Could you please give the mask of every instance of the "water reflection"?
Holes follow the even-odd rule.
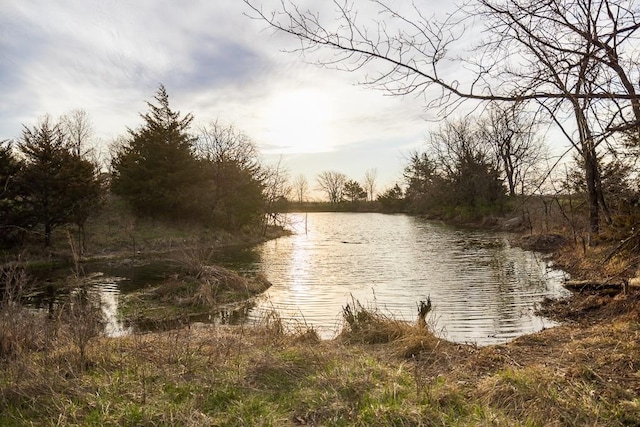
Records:
[[[458,342],[474,342],[482,345],[501,342],[554,324],[534,315],[534,305],[546,296],[558,297],[568,294],[561,285],[563,273],[552,269],[539,255],[510,246],[505,234],[468,230],[462,230],[404,215],[337,213],[314,213],[307,216],[293,215],[292,222],[295,234],[271,241],[252,249],[235,248],[216,255],[211,261],[245,273],[264,272],[273,285],[260,299],[238,307],[231,307],[199,317],[178,320],[229,323],[260,320],[273,310],[278,311],[283,320],[312,326],[325,338],[333,338],[342,326],[341,309],[355,298],[365,305],[372,305],[397,318],[414,322],[417,312],[416,303],[431,296],[436,329],[446,338]],[[163,260],[142,265],[93,265],[88,273],[93,274],[91,292],[100,304],[106,323],[106,334],[117,337],[131,331],[118,317],[120,294],[156,283],[178,268]],[[139,330],[176,327],[175,319],[170,325],[135,325]],[[54,297],[42,301],[53,305]]]
[[[91,295],[95,301],[99,302],[103,317],[105,335],[109,337],[117,337],[127,335],[131,333],[131,327],[124,325],[119,316],[118,309],[119,305],[120,291],[118,287],[118,282],[122,280],[118,278],[96,278],[90,290]]]
[[[547,263],[535,254],[510,246],[505,235],[471,230],[460,230],[402,215],[335,213],[308,214],[307,233],[302,221],[295,222],[297,234],[266,243],[258,248],[259,261],[252,268],[263,270],[273,285],[252,313],[255,318],[263,316],[265,311],[277,309],[285,320],[312,325],[326,338],[333,336],[341,325],[341,308],[353,298],[365,304],[371,304],[396,317],[407,320],[416,319],[416,302],[430,295],[434,304],[437,326],[446,338],[456,341],[483,344],[500,342],[553,325],[550,321],[534,316],[534,305],[545,296],[558,297],[566,292],[561,286],[562,273],[551,269]]]

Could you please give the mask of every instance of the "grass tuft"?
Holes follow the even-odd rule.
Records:
[[[403,358],[415,358],[424,353],[433,352],[443,341],[432,332],[433,325],[427,325],[426,316],[432,306],[429,298],[428,303],[421,301],[418,305],[418,320],[415,325],[388,316],[376,308],[366,308],[359,301],[355,300],[343,307],[343,315],[345,326],[340,334],[339,338],[347,343],[370,344],[391,344],[391,349],[394,354]]]
[[[392,342],[404,336],[412,327],[405,322],[397,320],[383,313],[376,308],[366,308],[358,301],[354,299],[351,303],[343,307],[343,318],[345,322],[344,328],[340,334],[340,338],[350,343],[375,344],[382,344]]]

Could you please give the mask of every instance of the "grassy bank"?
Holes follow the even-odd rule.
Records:
[[[360,314],[358,328],[346,324],[341,336],[331,341],[320,341],[312,330],[301,327],[287,330],[276,315],[267,316],[259,326],[248,328],[195,324],[186,328],[154,334],[135,334],[120,338],[96,338],[88,345],[85,358],[81,358],[70,329],[61,322],[51,340],[40,348],[22,348],[2,360],[0,383],[0,425],[155,425],[228,426],[267,425],[408,426],[459,425],[547,426],[552,425],[637,425],[640,421],[640,380],[637,363],[640,358],[638,297],[628,297],[595,302],[587,297],[566,318],[566,325],[520,338],[508,344],[480,348],[449,343],[433,336],[428,328],[397,322],[370,310]]]
[[[201,257],[218,249],[230,246],[250,246],[282,235],[286,232],[280,227],[268,227],[264,229],[261,224],[232,231],[191,222],[169,222],[157,220],[136,218],[125,203],[116,196],[108,194],[101,209],[86,222],[82,236],[74,225],[56,228],[52,234],[51,246],[44,247],[42,230],[34,229],[25,234],[23,246],[0,252],[0,260],[6,263],[18,260],[27,265],[44,269],[65,263],[70,264],[77,260],[84,262],[109,259],[118,260],[143,260],[150,257],[177,256],[181,262],[186,256]]]

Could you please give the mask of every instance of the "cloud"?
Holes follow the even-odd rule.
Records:
[[[148,99],[160,82],[189,93],[230,84],[240,85],[265,63],[261,56],[242,43],[244,36],[234,40],[233,28],[243,28],[237,23],[244,19],[240,9],[227,2],[184,1],[178,8],[173,1],[114,1],[106,2],[67,0],[55,2],[37,1],[4,1],[0,7],[0,26],[2,33],[0,44],[0,89],[1,134],[12,133],[21,125],[8,122],[24,120],[27,111],[36,116],[46,113],[58,115],[71,108],[103,111],[108,103],[115,105],[114,115],[126,104],[137,104],[142,99]]]
[[[73,109],[83,108],[92,118],[97,137],[107,142],[142,124],[138,113],[146,111],[145,101],[151,100],[160,82],[167,87],[172,107],[184,113],[194,113],[197,124],[217,120],[233,124],[252,138],[271,160],[284,153],[297,171],[328,170],[332,164],[352,168],[354,176],[399,156],[399,147],[416,145],[422,141],[423,120],[420,100],[409,98],[390,98],[355,85],[360,76],[316,67],[309,64],[300,55],[281,52],[297,45],[294,39],[268,29],[265,23],[247,18],[247,6],[240,0],[213,1],[188,0],[178,3],[171,0],[57,0],[1,0],[0,10],[0,139],[18,137],[23,124],[32,125],[45,113],[57,117]],[[301,124],[291,135],[300,140],[314,134],[317,142],[310,142],[305,150],[326,152],[312,161],[313,154],[298,156],[282,132],[274,132],[274,110],[283,100],[293,99],[290,122]],[[311,91],[319,101],[305,102],[297,95]],[[321,14],[333,13],[333,6],[322,3]],[[288,116],[284,116],[280,127],[286,128]],[[371,153],[379,153],[383,159],[376,161]],[[324,109],[320,118],[320,100]]]

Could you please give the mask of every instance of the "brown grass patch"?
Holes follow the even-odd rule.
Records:
[[[343,309],[344,327],[338,338],[350,343],[379,344],[392,342],[404,336],[411,327],[406,323],[392,318],[386,315],[375,308],[365,308],[358,300],[353,300],[351,304],[347,304]]]
[[[179,306],[184,306],[211,308],[219,304],[242,300],[263,292],[268,289],[271,285],[263,274],[259,274],[252,278],[244,277],[233,271],[220,266],[205,266],[196,277],[189,275],[176,275],[166,281],[161,285],[153,289],[149,296],[153,299]]]
[[[383,313],[375,307],[371,308],[364,307],[359,301],[353,300],[351,304],[347,304],[343,309],[344,326],[337,340],[350,344],[389,344],[388,350],[394,355],[404,358],[419,358],[435,352],[439,346],[446,347],[449,343],[439,338],[433,333],[431,328],[418,312],[420,320],[415,324],[393,318]]]

